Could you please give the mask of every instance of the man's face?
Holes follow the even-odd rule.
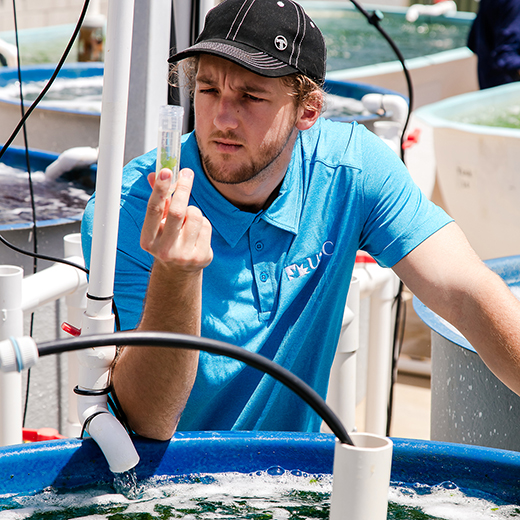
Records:
[[[239,184],[255,179],[260,182],[264,176],[277,175],[279,167],[286,168],[287,154],[292,152],[292,141],[288,147],[290,139],[296,132],[295,127],[297,112],[289,87],[285,86],[279,78],[266,78],[255,74],[225,59],[203,54],[200,58],[195,90],[195,131],[203,165],[206,173],[212,181],[224,184]]]

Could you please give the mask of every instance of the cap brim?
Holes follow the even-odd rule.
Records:
[[[282,77],[298,72],[297,69],[263,52],[239,42],[231,42],[228,40],[206,40],[190,47],[170,57],[168,61],[174,63],[191,56],[203,53],[214,55],[227,59],[259,75],[269,77]]]

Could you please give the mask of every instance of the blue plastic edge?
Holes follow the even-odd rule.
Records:
[[[330,434],[277,432],[178,432],[170,442],[158,442],[140,438],[133,439],[142,462],[136,467],[139,480],[153,477],[164,478],[182,475],[231,471],[249,473],[277,466],[289,471],[299,470],[308,474],[328,474],[332,473],[335,438]],[[392,481],[433,485],[449,481],[464,489],[490,494],[508,503],[520,503],[520,453],[483,447],[429,441],[394,438]],[[65,439],[0,448],[0,494],[30,494],[52,486],[62,489],[109,482],[113,479],[103,455],[93,440]]]
[[[459,346],[472,352],[477,352],[473,347],[461,334],[447,326],[445,321],[421,302],[418,298],[414,296],[413,301],[413,306],[419,318],[434,331],[449,341]],[[485,260],[484,263],[504,280],[508,286],[520,284],[520,255],[504,257],[493,259]]]
[[[87,63],[74,63],[64,64],[57,77],[60,78],[80,78],[99,76],[103,76],[104,72],[104,63],[100,62],[89,62]],[[56,64],[39,64],[24,66],[21,68],[22,78],[22,82],[39,81],[44,81],[49,80],[56,68]],[[0,69],[0,87],[3,87],[13,81],[18,81],[18,70],[14,67],[4,67]],[[37,108],[43,110],[81,114],[98,117],[100,114],[95,112],[59,107],[46,106],[42,105]],[[19,102],[0,97],[0,100],[4,103],[19,105]],[[30,106],[33,101],[24,101],[24,106]]]

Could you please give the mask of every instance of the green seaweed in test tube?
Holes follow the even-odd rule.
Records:
[[[184,109],[182,106],[170,105],[160,107],[156,168],[156,179],[162,168],[169,168],[172,172],[171,186],[170,193],[173,193],[173,188],[178,178],[180,158],[182,128]]]

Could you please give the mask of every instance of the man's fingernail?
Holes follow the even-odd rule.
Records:
[[[160,171],[160,178],[161,180],[165,180],[169,179],[171,175],[169,171],[164,169]]]
[[[190,178],[194,175],[193,174],[192,170],[185,168],[180,171],[180,175],[185,178]]]

